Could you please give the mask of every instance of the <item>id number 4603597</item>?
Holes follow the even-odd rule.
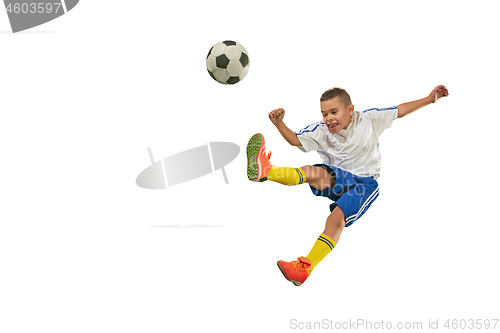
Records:
[[[443,326],[444,328],[449,329],[496,329],[499,319],[447,319]]]
[[[17,13],[15,14],[21,13],[25,14],[46,13],[51,13],[53,12],[58,13],[59,9],[62,10],[61,6],[61,2],[57,3],[9,3],[6,9],[8,13]]]

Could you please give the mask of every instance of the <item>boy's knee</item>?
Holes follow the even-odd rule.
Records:
[[[345,226],[346,220],[345,222],[345,217],[342,211],[338,206],[332,211],[332,212],[327,219],[327,224],[329,224],[333,227],[341,227]]]
[[[313,166],[309,165],[307,165],[305,166],[300,167],[300,168],[304,173],[307,177],[309,174],[310,178],[312,175],[312,170]]]
[[[325,169],[315,166],[307,165],[300,168],[304,173],[306,178],[306,182],[310,184],[314,188],[318,190],[323,191],[328,188],[332,186],[332,179],[329,173]]]

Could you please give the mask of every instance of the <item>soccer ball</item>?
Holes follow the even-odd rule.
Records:
[[[206,64],[208,72],[213,79],[222,84],[234,84],[242,80],[247,75],[249,68],[249,59],[247,50],[239,43],[227,40],[226,41],[220,42],[214,45],[209,52],[206,59]]]

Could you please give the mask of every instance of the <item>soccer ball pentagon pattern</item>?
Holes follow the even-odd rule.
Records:
[[[222,84],[234,84],[242,80],[247,75],[249,68],[249,59],[247,50],[239,43],[227,40],[226,41],[220,42],[214,45],[210,50],[207,56],[206,61],[207,70],[213,79]]]

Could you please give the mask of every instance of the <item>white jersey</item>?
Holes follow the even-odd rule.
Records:
[[[360,112],[354,112],[349,125],[347,129],[343,129],[338,133],[331,133],[324,122],[318,122],[310,125],[296,133],[301,145],[297,147],[304,152],[315,151],[323,158],[323,163],[334,166],[362,177],[374,177],[376,180],[380,175],[380,171],[381,161],[378,141],[381,134],[385,129],[391,127],[393,121],[397,118],[398,110],[396,106],[392,107],[380,109],[375,108]]]

